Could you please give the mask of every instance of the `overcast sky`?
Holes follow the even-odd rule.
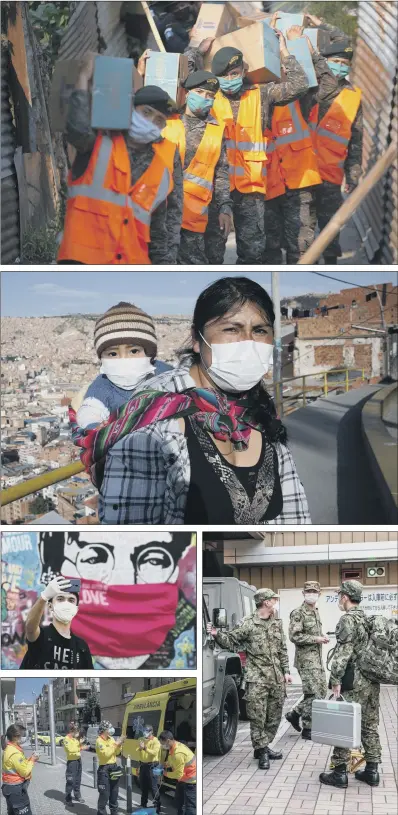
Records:
[[[95,272],[35,271],[23,272],[15,271],[2,273],[2,316],[54,316],[72,313],[101,313],[121,300],[132,302],[152,314],[182,314],[188,316],[192,313],[196,298],[205,287],[220,277],[242,275],[239,271],[218,271],[200,272],[192,271],[152,272],[146,271],[127,272],[117,271]],[[339,291],[350,286],[369,285],[391,281],[397,283],[397,273],[393,271],[373,272],[346,272],[340,271],[324,273],[348,282],[341,282],[321,277],[316,272],[280,272],[280,283],[281,297],[294,296],[311,292],[323,293]],[[254,272],[246,275],[271,291],[271,272]]]

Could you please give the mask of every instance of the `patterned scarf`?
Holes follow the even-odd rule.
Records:
[[[83,429],[77,424],[75,411],[70,407],[69,414],[73,442],[83,449],[81,460],[96,486],[95,466],[103,460],[110,448],[129,433],[159,421],[173,417],[177,418],[191,415],[205,430],[213,434],[215,438],[223,441],[230,440],[237,451],[245,450],[248,446],[251,429],[261,430],[261,425],[255,423],[246,416],[247,401],[244,397],[235,401],[210,389],[194,388],[187,393],[169,393],[147,389],[131,399],[110,417],[106,424],[94,429]]]

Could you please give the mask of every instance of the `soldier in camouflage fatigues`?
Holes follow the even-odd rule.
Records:
[[[284,701],[286,695],[285,683],[292,681],[289,672],[289,665],[286,640],[283,629],[282,621],[274,618],[274,609],[278,596],[271,589],[261,589],[254,594],[257,611],[230,632],[226,633],[215,630],[210,626],[211,631],[220,647],[231,650],[244,650],[246,654],[246,671],[247,683],[245,697],[253,747],[261,769],[269,769],[269,759],[281,759],[283,754],[272,751],[269,747],[277,732],[281,719]]]
[[[303,699],[286,714],[286,718],[296,730],[300,731],[299,722],[301,716],[303,729],[301,738],[310,740],[311,736],[312,703],[313,699],[322,699],[326,696],[327,690],[326,674],[322,658],[322,643],[327,643],[330,639],[322,634],[322,627],[319,612],[315,605],[320,594],[320,584],[316,581],[307,581],[304,585],[304,601],[301,606],[291,612],[289,628],[289,639],[295,646],[295,657],[294,666],[298,670],[302,683]]]
[[[379,782],[378,764],[381,759],[381,746],[378,732],[379,720],[379,703],[380,685],[370,681],[361,674],[356,663],[368,639],[368,632],[365,613],[358,607],[362,597],[362,585],[353,579],[342,583],[338,593],[340,610],[345,612],[338,622],[336,629],[336,646],[330,672],[330,684],[337,697],[342,691],[345,701],[353,701],[361,704],[361,738],[366,761],[366,768],[355,773],[357,780],[363,781],[372,786],[377,786]],[[335,747],[332,755],[333,771],[329,773],[321,773],[320,778],[322,783],[338,787],[348,787],[347,768],[350,757],[350,751],[340,747]],[[349,678],[349,672],[353,672],[353,683]],[[345,683],[349,686],[345,690]]]
[[[263,192],[242,193],[235,188],[231,193],[237,250],[237,264],[263,264],[265,248],[264,219],[265,200]],[[305,72],[294,56],[281,57],[285,72],[284,80],[279,83],[270,82],[259,85],[261,96],[261,129],[263,133],[275,105],[285,105],[305,94],[308,89],[308,82]],[[217,215],[214,210],[209,213],[208,238],[209,243],[211,234],[215,234],[216,239],[214,244],[207,252],[209,263],[216,265],[223,263],[226,243],[217,229]],[[251,88],[256,87],[244,76],[242,87],[234,94],[224,94],[230,103],[235,124],[237,122],[242,95]],[[189,73],[203,68],[203,54],[200,49],[189,46],[185,53],[188,57]],[[223,61],[222,53],[228,49],[222,49],[215,54],[211,70],[220,78],[228,73],[230,66],[227,58]]]

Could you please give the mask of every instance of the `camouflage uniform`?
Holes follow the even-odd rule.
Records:
[[[357,186],[362,173],[363,118],[362,105],[361,103],[352,126],[351,138],[349,143],[347,156],[344,164],[345,182],[350,185]],[[318,185],[315,190],[316,200],[316,206],[318,225],[320,230],[324,229],[331,219],[342,205],[343,200],[340,186],[324,180],[322,185]],[[328,68],[328,76],[324,76],[322,94],[315,100],[319,102],[319,122],[323,118],[334,100],[344,88],[353,88],[352,84],[346,79],[338,79]],[[324,251],[324,262],[337,263],[337,257],[341,255],[341,249],[338,236],[337,235]],[[346,39],[346,35],[336,27],[324,23],[321,27],[329,32],[333,42]]]
[[[225,240],[220,229],[218,217],[221,212],[232,216],[232,202],[229,187],[229,170],[224,138],[221,154],[215,169],[214,182],[214,189],[211,207],[213,226],[210,240],[206,233],[195,232],[181,228],[180,245],[178,256],[178,264],[187,264],[206,265],[214,262],[212,258],[207,256],[207,251],[210,247],[213,236],[217,244],[225,245]],[[183,115],[182,120],[185,127],[186,137],[186,151],[184,165],[184,170],[189,166],[197,151],[210,117],[203,119],[193,116]]]
[[[280,265],[282,261],[282,248],[286,249],[286,264],[296,264],[301,257],[314,241],[316,222],[316,208],[315,199],[316,191],[319,185],[298,189],[291,189],[287,188],[284,194],[265,201],[265,225],[266,245],[263,263],[271,265]],[[330,72],[325,58],[316,51],[313,55],[313,62],[318,82],[318,88],[310,89],[299,101],[304,120],[308,121],[311,109],[327,91],[327,83]],[[268,120],[268,128],[271,129],[272,117]],[[326,89],[323,88],[326,81]]]
[[[264,194],[260,193],[250,193],[244,194],[235,189],[232,193],[234,223],[237,249],[237,264],[263,264],[265,249],[264,218],[265,206]],[[262,133],[271,118],[274,105],[283,106],[297,99],[308,90],[308,84],[306,76],[302,67],[292,55],[282,61],[286,74],[286,80],[279,83],[270,82],[259,86],[261,94],[262,118]],[[249,80],[245,79],[241,90],[233,96],[226,95],[231,105],[234,121],[237,121],[241,97],[245,91],[254,86]],[[203,59],[196,48],[190,47],[186,51],[190,72],[203,69]],[[224,239],[224,252],[222,252],[222,241],[217,242],[217,246],[210,262],[217,264],[223,263],[226,240]],[[209,216],[209,226],[210,234],[215,231],[216,227],[213,219],[216,213],[212,212]]]
[[[152,213],[150,229],[149,257],[153,264],[176,264],[179,244],[182,217],[183,183],[181,161],[178,149],[176,149],[174,161],[174,170],[173,174],[174,186],[173,190],[166,200]],[[70,98],[66,131],[67,141],[78,151],[72,167],[72,179],[75,180],[86,171],[98,132],[91,128],[90,119],[91,95],[89,91],[74,90]],[[152,144],[133,144],[125,133],[131,168],[131,183],[135,184],[148,168],[154,156]]]
[[[315,607],[304,602],[301,606],[291,612],[289,628],[289,639],[295,646],[295,657],[294,666],[298,671],[301,679],[304,699],[292,708],[302,719],[303,728],[311,730],[312,710],[312,700],[317,699],[322,699],[326,696],[327,690],[326,675],[322,658],[322,645],[315,642],[316,638],[322,636],[322,627],[319,612]],[[303,590],[319,590],[319,584],[307,582]]]
[[[330,685],[340,684],[349,663],[354,665],[354,676],[353,689],[341,691],[347,701],[354,701],[361,704],[361,737],[366,761],[379,763],[381,758],[381,746],[378,732],[379,718],[379,701],[380,687],[379,683],[372,683],[360,673],[356,663],[368,639],[365,613],[360,608],[354,607],[340,618],[336,628],[336,646],[330,672]],[[332,761],[334,765],[348,764],[350,757],[350,751],[340,747],[335,747],[332,756]],[[340,589],[345,593],[351,592],[351,598],[361,597],[357,581],[345,581]],[[357,594],[353,595],[356,588]]]
[[[246,654],[246,675],[247,683],[245,695],[248,718],[250,722],[251,740],[255,750],[266,748],[276,735],[281,719],[285,695],[284,674],[289,673],[289,665],[286,640],[283,629],[282,621],[273,617],[261,619],[256,611],[229,633],[218,632],[214,639],[223,648],[231,650],[244,650]],[[275,596],[271,590],[259,590],[270,593],[264,599]]]

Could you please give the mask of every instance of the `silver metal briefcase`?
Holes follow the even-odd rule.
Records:
[[[361,705],[355,702],[339,701],[335,699],[317,700],[312,701],[312,719],[311,738],[313,742],[352,749],[360,747],[361,743]]]

